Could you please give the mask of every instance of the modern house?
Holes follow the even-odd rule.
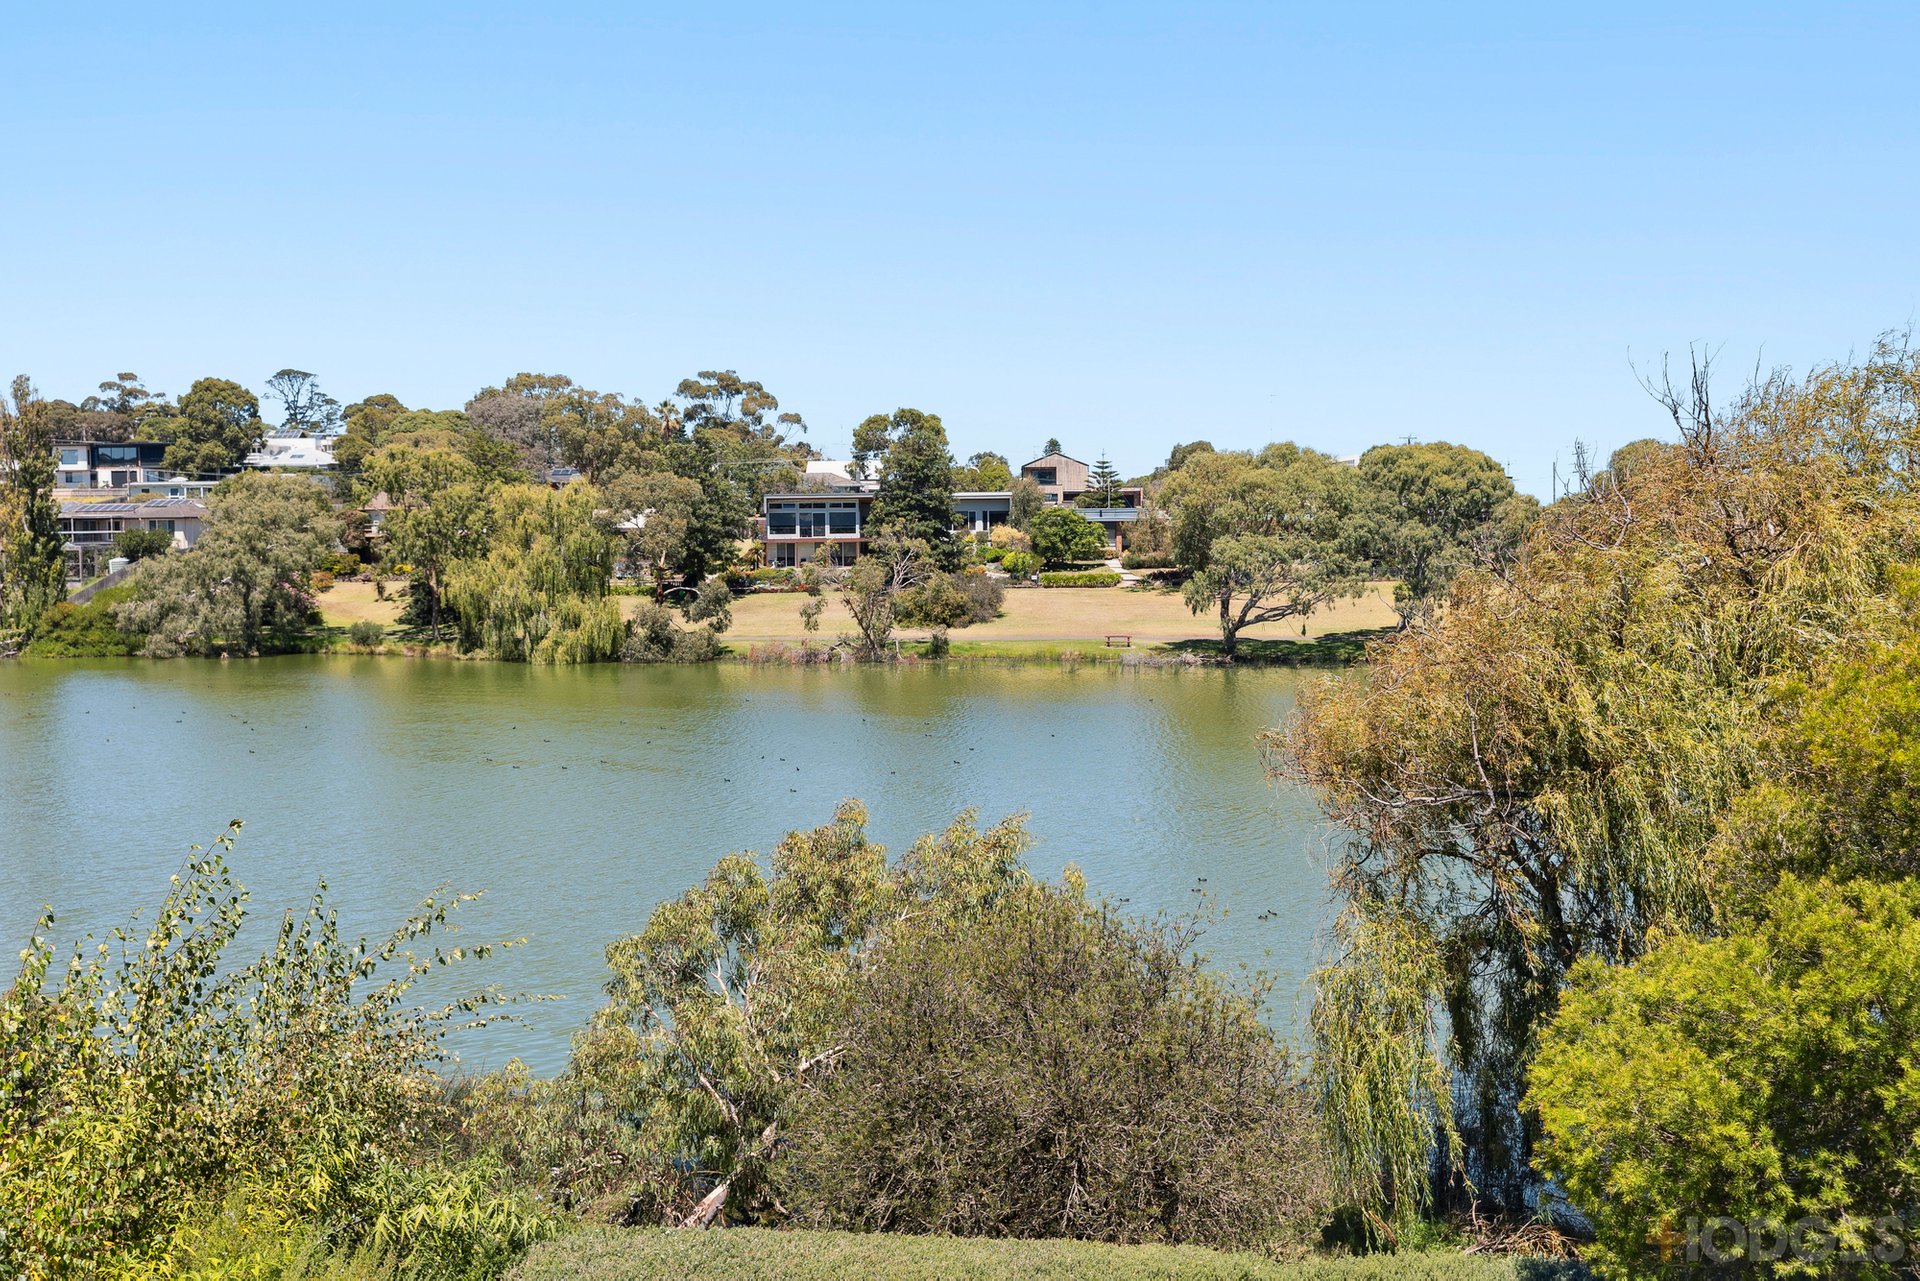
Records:
[[[101,569],[112,554],[115,537],[125,529],[162,530],[171,534],[176,551],[189,548],[199,540],[207,514],[207,507],[193,497],[168,497],[135,502],[100,501],[84,502],[66,501],[61,503],[58,526],[71,580],[78,581]]]
[[[161,442],[143,441],[114,442],[60,441],[55,443],[56,488],[71,490],[103,490],[124,489],[132,485],[165,482],[170,475],[162,464],[167,445]]]
[[[862,550],[869,511],[878,489],[878,482],[854,476],[849,463],[820,460],[811,463],[799,489],[768,494],[763,501],[761,537],[766,565],[793,568],[820,558],[833,565],[850,564]],[[1021,474],[1039,483],[1048,503],[1071,504],[1088,489],[1089,466],[1062,454],[1049,454],[1022,467]],[[953,529],[980,536],[1009,520],[1011,494],[1007,491],[963,491],[953,494]],[[1110,544],[1122,548],[1132,522],[1138,519],[1142,490],[1128,486],[1118,493],[1122,505],[1112,508],[1080,508],[1080,514],[1102,526]]]
[[[1091,469],[1087,463],[1060,453],[1051,453],[1024,464],[1019,475],[1036,483],[1049,504],[1075,505],[1091,486]],[[1137,518],[1144,491],[1138,486],[1124,486],[1117,491],[1118,505],[1109,507],[1079,507],[1082,516],[1102,526],[1109,543],[1117,549],[1124,549],[1126,537]]]
[[[265,437],[259,444],[259,448],[245,455],[242,466],[250,469],[269,470],[330,470],[336,466],[333,450],[334,438],[283,432],[276,432]]]

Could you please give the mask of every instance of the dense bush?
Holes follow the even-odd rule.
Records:
[[[936,573],[922,582],[899,593],[894,602],[894,619],[897,624],[908,627],[946,628],[963,625],[969,621],[969,602],[955,582],[956,575]]]
[[[1330,1209],[1312,1102],[1258,1011],[1260,995],[1224,985],[1191,954],[1192,926],[1128,920],[1089,900],[1074,876],[1060,887],[1022,881],[972,917],[907,917],[888,934],[860,972],[837,1041],[841,1048],[837,1069],[804,1095],[780,1169],[781,1201],[812,1225],[925,1233],[1265,1247],[1306,1240]]]
[[[1646,1245],[1650,1225],[1716,1216],[1789,1225],[1815,1215],[1833,1229],[1842,1248],[1873,1249],[1886,1216],[1910,1215],[1920,1175],[1920,1078],[1912,1057],[1920,1026],[1920,884],[1802,881],[1788,875],[1768,898],[1761,923],[1709,941],[1674,937],[1630,965],[1609,967],[1591,959],[1577,967],[1532,1067],[1530,1097],[1546,1130],[1538,1160],[1593,1222],[1609,1273],[1646,1276],[1665,1271]]]
[[[622,657],[624,661],[642,663],[669,662],[705,662],[718,657],[720,644],[715,628],[711,626],[680,627],[676,622],[674,612],[662,605],[650,602],[639,607],[631,623]]]
[[[1016,820],[980,832],[967,812],[942,833],[921,838],[898,865],[889,865],[884,848],[866,840],[864,809],[846,801],[828,826],[789,833],[774,852],[770,871],[751,854],[729,854],[701,884],[653,910],[643,931],[608,946],[609,1002],[578,1042],[569,1074],[595,1083],[592,1094],[613,1101],[637,1148],[657,1155],[631,1176],[647,1186],[633,1213],[704,1225],[723,1215],[735,1224],[783,1217],[766,1179],[798,1095],[836,1062],[836,1028],[860,958],[873,938],[902,916],[975,913],[1018,879],[1026,835]]]
[[[1003,554],[1014,551],[1029,551],[1032,546],[1031,538],[1022,530],[1010,524],[993,526],[988,535],[989,546]]]
[[[116,533],[113,544],[115,555],[136,562],[147,557],[164,554],[173,547],[173,534],[167,530],[128,528]]]
[[[1050,507],[1034,515],[1027,527],[1032,551],[1048,564],[1096,559],[1107,543],[1103,529],[1071,508]]]
[[[1038,576],[1041,587],[1116,587],[1121,581],[1121,576],[1118,572],[1107,570],[1043,573]]]
[[[1038,556],[1028,551],[1014,551],[1006,554],[1001,563],[1008,574],[1017,580],[1027,580],[1040,569],[1042,562]]]
[[[1172,568],[1175,564],[1172,554],[1167,551],[1128,551],[1121,556],[1121,565],[1128,570],[1148,570]]]
[[[1468,1257],[1456,1252],[1279,1262],[1251,1254],[1219,1252],[1188,1246],[1118,1246],[1078,1241],[1021,1241],[882,1234],[744,1229],[715,1233],[599,1229],[578,1232],[535,1248],[509,1275],[509,1281],[673,1281],[693,1276],[715,1281],[846,1281],[850,1278],[884,1278],[888,1281],[1247,1281],[1572,1281],[1585,1275],[1578,1265],[1486,1256]]]
[[[352,623],[348,629],[348,637],[351,643],[364,648],[370,648],[379,644],[384,640],[385,628],[377,622],[362,619]]]
[[[39,657],[116,657],[136,654],[145,638],[120,630],[116,622],[116,608],[132,596],[131,586],[119,586],[100,591],[84,605],[58,601],[43,615],[26,653]]]
[[[428,1249],[453,1273],[498,1269],[519,1247],[549,1231],[549,1219],[519,1198],[496,1191],[485,1169],[441,1169],[419,1141],[441,1097],[433,1066],[448,1031],[486,1019],[486,997],[421,1011],[405,1004],[418,978],[441,965],[490,951],[485,945],[416,954],[462,899],[429,900],[382,944],[344,942],[323,893],[303,911],[287,912],[260,958],[242,965],[226,954],[245,922],[247,897],[223,861],[237,823],[210,854],[195,857],[178,876],[142,938],[116,929],[113,948],[81,945],[57,968],[49,914],[23,952],[19,974],[0,1006],[0,1275],[38,1277],[109,1274],[143,1264],[165,1275],[167,1259],[236,1198],[246,1220],[307,1224],[343,1249],[363,1246],[400,1261]]]
[[[982,570],[975,569],[951,574],[934,574],[925,581],[900,593],[894,604],[894,620],[901,625],[912,627],[953,628],[989,621],[998,616],[1005,594],[1005,582],[990,577]]]

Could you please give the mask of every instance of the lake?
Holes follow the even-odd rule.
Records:
[[[11,958],[45,903],[55,906],[60,940],[107,928],[159,900],[191,843],[209,843],[232,817],[247,822],[232,861],[263,916],[303,902],[322,876],[354,932],[383,932],[439,886],[486,892],[463,919],[462,941],[526,936],[527,947],[457,971],[436,994],[483,983],[566,998],[521,1008],[521,1023],[467,1034],[457,1045],[467,1067],[497,1066],[516,1054],[544,1073],[564,1064],[570,1034],[598,1006],[605,943],[642,927],[652,906],[698,881],[723,853],[770,849],[787,829],[825,823],[839,799],[858,796],[871,810],[870,833],[895,852],[972,806],[986,823],[1017,810],[1031,814],[1032,868],[1048,877],[1078,863],[1094,889],[1137,910],[1191,910],[1207,895],[1222,913],[1203,944],[1218,962],[1273,970],[1275,1024],[1293,1028],[1302,987],[1332,909],[1324,877],[1330,833],[1307,794],[1264,777],[1254,735],[1285,717],[1303,676],[1291,671],[975,665],[833,669],[713,665],[567,668],[346,657],[295,657],[242,662],[0,662],[0,925]]]

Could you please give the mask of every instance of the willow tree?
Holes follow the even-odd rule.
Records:
[[[1633,960],[1656,928],[1710,934],[1735,873],[1709,856],[1722,820],[1765,771],[1762,745],[1784,715],[1772,692],[1889,626],[1897,612],[1888,590],[1899,563],[1917,550],[1913,463],[1920,448],[1920,359],[1885,344],[1867,363],[1759,382],[1727,410],[1712,406],[1703,369],[1689,391],[1664,393],[1681,438],[1670,446],[1639,446],[1534,523],[1510,570],[1464,574],[1437,613],[1374,648],[1368,681],[1326,681],[1306,691],[1292,722],[1269,737],[1280,768],[1313,788],[1350,837],[1332,872],[1345,905],[1337,953],[1320,976],[1312,1023],[1328,1116],[1355,1180],[1380,1210],[1407,1217],[1429,1194],[1426,1180],[1407,1186],[1441,1131],[1457,1140],[1455,1170],[1493,1202],[1521,1205],[1538,1124],[1519,1104],[1525,1068],[1575,962]]]
[[[490,499],[486,520],[492,532],[486,553],[450,562],[445,573],[445,600],[458,622],[461,644],[504,660],[565,663],[613,660],[620,655],[628,632],[618,604],[609,594],[616,539],[598,490],[582,482],[557,491],[538,486],[516,485],[499,488]]]

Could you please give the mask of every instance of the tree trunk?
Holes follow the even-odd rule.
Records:
[[[1223,655],[1229,661],[1233,660],[1236,652],[1238,627],[1231,615],[1229,597],[1222,595],[1220,603],[1220,623],[1223,646]]]

